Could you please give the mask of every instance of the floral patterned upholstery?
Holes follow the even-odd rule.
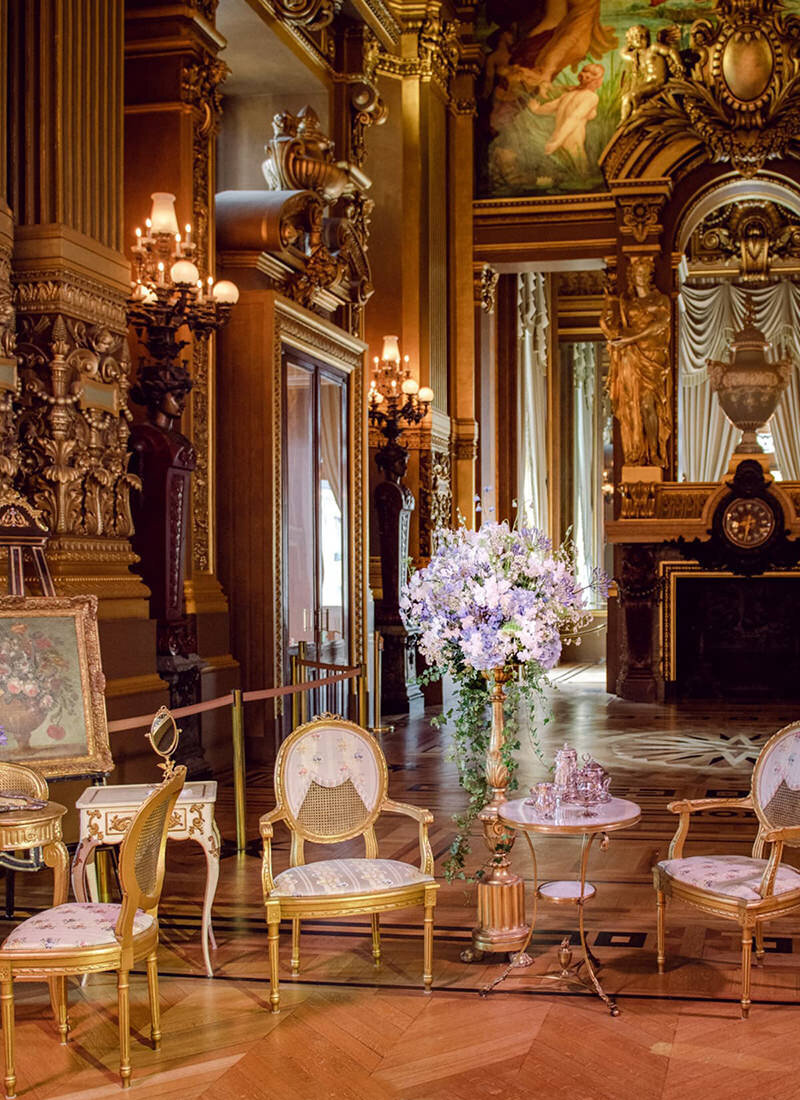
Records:
[[[382,778],[377,760],[369,742],[369,736],[340,726],[326,728],[316,727],[297,740],[290,749],[282,772],[287,804],[294,815],[298,814],[312,782],[327,788],[338,787],[350,779],[364,805],[366,813],[372,810],[383,795]]]
[[[41,912],[26,920],[16,927],[5,940],[0,950],[5,951],[57,950],[66,948],[100,946],[117,942],[114,932],[121,908],[120,904],[96,903],[68,903]],[[134,936],[146,931],[153,925],[155,918],[140,910],[135,915],[133,929]]]
[[[760,901],[759,886],[766,866],[767,860],[733,855],[699,856],[661,861],[657,866],[672,878],[687,885],[694,886],[717,894],[753,901]],[[774,894],[777,895],[800,889],[800,873],[786,864],[780,864],[774,886]]]
[[[289,868],[275,877],[275,886],[269,897],[303,897],[329,895],[339,896],[388,890],[417,883],[421,884],[435,881],[433,877],[422,873],[414,866],[400,861],[384,859],[354,858],[323,860],[306,865]]]

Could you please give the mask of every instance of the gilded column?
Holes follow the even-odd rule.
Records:
[[[17,314],[17,351],[22,381],[22,407],[19,428],[23,489],[44,512],[53,535],[48,554],[58,588],[67,592],[96,591],[101,598],[101,616],[108,618],[147,618],[146,587],[128,568],[132,564],[130,494],[137,481],[128,473],[129,371],[125,301],[129,288],[129,268],[121,252],[122,158],[122,66],[123,0],[12,0],[9,6],[10,172],[8,191],[16,222],[13,265]]]

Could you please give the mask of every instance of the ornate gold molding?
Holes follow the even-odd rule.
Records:
[[[219,128],[222,106],[221,86],[230,70],[224,62],[209,53],[185,62],[181,75],[181,99],[193,108],[192,155],[192,213],[196,250],[194,260],[203,278],[209,274],[212,266],[211,217],[214,199],[212,160],[214,142]],[[212,546],[213,479],[212,433],[210,393],[213,369],[211,341],[195,341],[192,347],[191,431],[197,462],[191,483],[192,506],[191,572],[208,573],[214,569]]]
[[[607,178],[620,175],[624,161],[652,158],[663,146],[695,138],[712,162],[728,162],[747,178],[758,172],[768,159],[797,154],[793,146],[800,124],[800,80],[796,60],[800,42],[800,16],[784,13],[781,0],[715,0],[715,21],[703,17],[692,24],[690,39],[692,61],[686,70],[676,52],[643,40],[628,43],[628,52],[655,55],[661,52],[674,54],[672,63],[660,70],[662,76],[648,87],[646,95],[634,96],[623,113],[623,122],[603,155],[603,168]],[[687,149],[680,153],[685,162]]]
[[[434,532],[441,527],[449,528],[452,524],[453,500],[452,475],[452,461],[450,451],[436,448],[420,452],[419,469],[419,552],[421,557],[429,559],[434,549]]]
[[[111,290],[107,284],[80,275],[71,270],[55,267],[39,269],[32,273],[16,277],[15,303],[17,311],[22,314],[48,314],[57,313],[72,316],[92,325],[103,326],[117,332],[127,331],[127,322],[124,296]]]
[[[492,268],[489,263],[474,266],[474,302],[489,314],[493,314],[496,306],[496,293],[499,280],[499,273]]]

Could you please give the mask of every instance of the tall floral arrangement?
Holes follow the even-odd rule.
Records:
[[[555,549],[549,539],[534,528],[491,522],[474,531],[462,524],[455,530],[440,530],[430,564],[412,574],[401,599],[401,613],[408,631],[416,635],[418,648],[428,663],[427,681],[449,672],[455,683],[457,700],[452,749],[469,802],[467,811],[455,819],[459,828],[445,868],[449,878],[463,874],[471,824],[489,797],[484,768],[491,730],[486,717],[486,675],[497,669],[512,669],[517,673],[509,685],[506,701],[506,734],[503,756],[510,775],[509,788],[514,789],[520,717],[526,717],[536,750],[534,715],[547,681],[546,673],[558,663],[564,639],[577,640],[592,618],[586,606],[590,590],[605,588],[605,576],[597,570],[587,588],[576,581],[574,551],[569,539]]]

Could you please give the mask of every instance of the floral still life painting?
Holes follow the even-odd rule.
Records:
[[[0,597],[0,760],[32,764],[49,777],[108,771],[111,766],[102,690],[104,682],[100,668],[95,601],[92,597],[58,598]]]

